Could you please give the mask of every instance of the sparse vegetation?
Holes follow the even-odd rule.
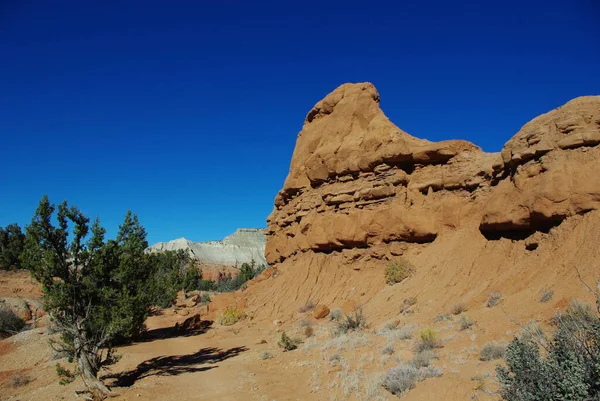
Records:
[[[416,305],[417,301],[417,298],[415,297],[408,297],[410,298],[406,298],[403,302],[403,305],[400,311],[402,314],[406,313],[410,311],[412,306]]]
[[[22,373],[18,373],[14,375],[13,375],[10,380],[10,386],[14,388],[17,388],[22,387],[26,385],[31,382],[31,378],[29,376]]]
[[[415,326],[413,325],[398,326],[391,324],[386,324],[378,333],[378,335],[385,337],[388,341],[405,340],[412,338]]]
[[[312,337],[314,334],[314,329],[312,325],[308,325],[304,327],[304,331],[303,332],[305,337],[308,338]]]
[[[315,307],[316,306],[314,302],[309,300],[309,301],[299,308],[299,313],[305,313],[313,310]]]
[[[224,326],[230,326],[236,323],[246,317],[246,314],[241,310],[234,306],[228,306],[217,319],[218,323]]]
[[[413,357],[413,359],[408,363],[412,366],[418,369],[424,367],[429,367],[432,361],[436,356],[435,352],[431,349],[425,349],[416,353]]]
[[[465,304],[463,303],[459,303],[457,304],[456,304],[451,308],[450,313],[454,315],[459,315],[462,313],[467,311],[467,308]]]
[[[462,331],[466,330],[472,327],[475,323],[475,321],[468,316],[466,315],[462,315],[459,320],[460,328],[461,332]]]
[[[472,377],[471,380],[475,382],[475,386],[474,390],[477,391],[481,391],[485,393],[490,393],[490,389],[489,391],[488,387],[491,376],[489,373],[487,373],[478,375]]]
[[[539,302],[544,303],[548,302],[552,299],[554,295],[554,291],[552,289],[548,288],[543,288],[540,294]]]
[[[429,350],[442,347],[438,332],[430,328],[424,328],[419,334],[419,340],[416,347],[417,348],[417,352],[421,352],[425,350]]]
[[[495,306],[499,303],[500,303],[502,297],[502,293],[498,292],[493,292],[488,295],[488,298],[486,302],[486,306],[489,308],[493,308]]]
[[[397,261],[389,263],[386,267],[385,272],[385,280],[387,285],[393,285],[402,281],[411,276],[415,272],[415,268],[409,261],[404,258],[399,258]]]
[[[350,331],[354,331],[366,329],[368,327],[367,323],[366,318],[363,313],[362,308],[358,308],[353,312],[345,315],[336,323],[334,333],[339,335],[340,334],[344,334]]]
[[[419,373],[420,377],[419,380],[424,380],[428,378],[441,377],[442,375],[442,370],[438,368],[431,366],[430,366],[420,369]]]
[[[203,293],[200,298],[200,301],[202,305],[205,305],[210,303],[211,301],[210,295],[206,293]]]
[[[385,346],[382,351],[382,354],[386,355],[390,355],[394,354],[395,351],[393,346],[389,344]]]
[[[480,353],[480,361],[490,361],[503,358],[505,354],[506,350],[506,346],[501,344],[493,343],[487,343],[482,349]]]
[[[273,358],[273,356],[270,352],[266,351],[262,353],[261,352],[260,358],[261,360],[265,360]]]
[[[434,323],[438,323],[444,321],[449,321],[453,319],[452,315],[450,314],[438,314],[434,319]]]
[[[555,320],[556,329],[551,340],[546,341],[542,336],[529,335],[516,338],[508,345],[505,358],[506,367],[497,366],[497,373],[500,384],[500,394],[504,400],[519,401],[548,400],[550,401],[596,399],[600,394],[600,322],[599,317],[590,306],[579,302],[572,302],[564,313],[556,313]],[[545,347],[544,355],[540,354],[539,346]]]
[[[279,341],[278,342],[278,346],[282,348],[284,352],[294,350],[301,344],[301,340],[297,338],[293,338],[288,336],[284,331],[281,336]]]
[[[383,382],[384,388],[393,394],[399,396],[403,395],[403,394],[416,386],[416,383],[419,377],[419,370],[410,365],[401,364],[396,367],[389,369],[385,375]]]
[[[338,308],[331,310],[328,316],[329,320],[332,321],[339,321],[343,316],[342,310]]]
[[[57,363],[55,366],[57,375],[59,378],[59,384],[62,385],[66,385],[73,382],[76,378],[74,374],[69,370]]]
[[[23,329],[25,325],[25,321],[21,318],[10,308],[2,303],[0,303],[0,338],[2,338],[2,335],[11,335],[16,333]]]

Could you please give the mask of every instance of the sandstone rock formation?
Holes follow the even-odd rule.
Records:
[[[202,264],[225,266],[239,266],[243,263],[250,263],[253,259],[257,265],[266,264],[264,253],[266,238],[263,229],[256,229],[240,228],[234,233],[219,241],[197,242],[193,242],[183,238],[178,239],[167,242],[160,242],[148,247],[150,251],[183,250],[187,251],[197,260]]]
[[[389,121],[379,107],[379,94],[371,83],[344,84],[315,105],[308,114],[297,140],[288,178],[275,200],[275,207],[268,219],[266,257],[268,264],[279,263],[298,253],[360,250],[353,257],[359,257],[363,248],[372,253],[401,254],[408,243],[431,243],[443,232],[471,224],[489,239],[526,237],[537,231],[545,232],[569,216],[600,208],[600,128],[600,97],[581,97],[526,124],[505,146],[501,153],[486,153],[471,143],[458,140],[431,142],[412,137]]]

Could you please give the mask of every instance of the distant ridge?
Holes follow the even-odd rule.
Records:
[[[181,238],[165,242],[159,242],[149,247],[149,251],[154,252],[172,250],[183,250],[187,251],[193,255],[195,259],[203,263],[233,266],[239,266],[243,263],[250,263],[253,258],[257,265],[266,264],[264,253],[266,242],[266,237],[263,229],[249,228],[239,228],[232,234],[227,236],[221,240],[202,242],[194,242],[185,238]]]

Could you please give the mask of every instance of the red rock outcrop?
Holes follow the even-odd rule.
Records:
[[[299,252],[329,252],[343,249],[384,247],[388,250],[402,247],[401,243],[424,243],[433,241],[442,232],[471,222],[487,237],[528,235],[537,230],[546,230],[569,216],[600,208],[600,164],[600,97],[581,97],[526,124],[505,146],[501,153],[486,153],[471,143],[459,140],[432,142],[412,137],[389,121],[379,107],[379,94],[371,83],[342,85],[315,105],[308,114],[297,140],[288,177],[275,200],[275,208],[268,219],[266,257],[269,264],[278,263]]]

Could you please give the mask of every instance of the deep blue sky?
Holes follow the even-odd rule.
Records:
[[[525,122],[579,95],[600,94],[600,7],[596,1],[401,2],[211,1],[20,1],[0,0],[0,157],[3,164],[0,189],[0,227],[15,221],[27,225],[41,196],[46,193],[54,203],[67,199],[92,217],[98,216],[113,236],[127,209],[138,213],[152,243],[184,236],[194,240],[218,239],[240,227],[262,227],[287,173],[295,141],[305,116],[312,105],[343,82],[371,81],[380,90],[382,108],[394,123],[413,135],[431,140],[458,138],[470,140],[488,151],[497,151]]]

